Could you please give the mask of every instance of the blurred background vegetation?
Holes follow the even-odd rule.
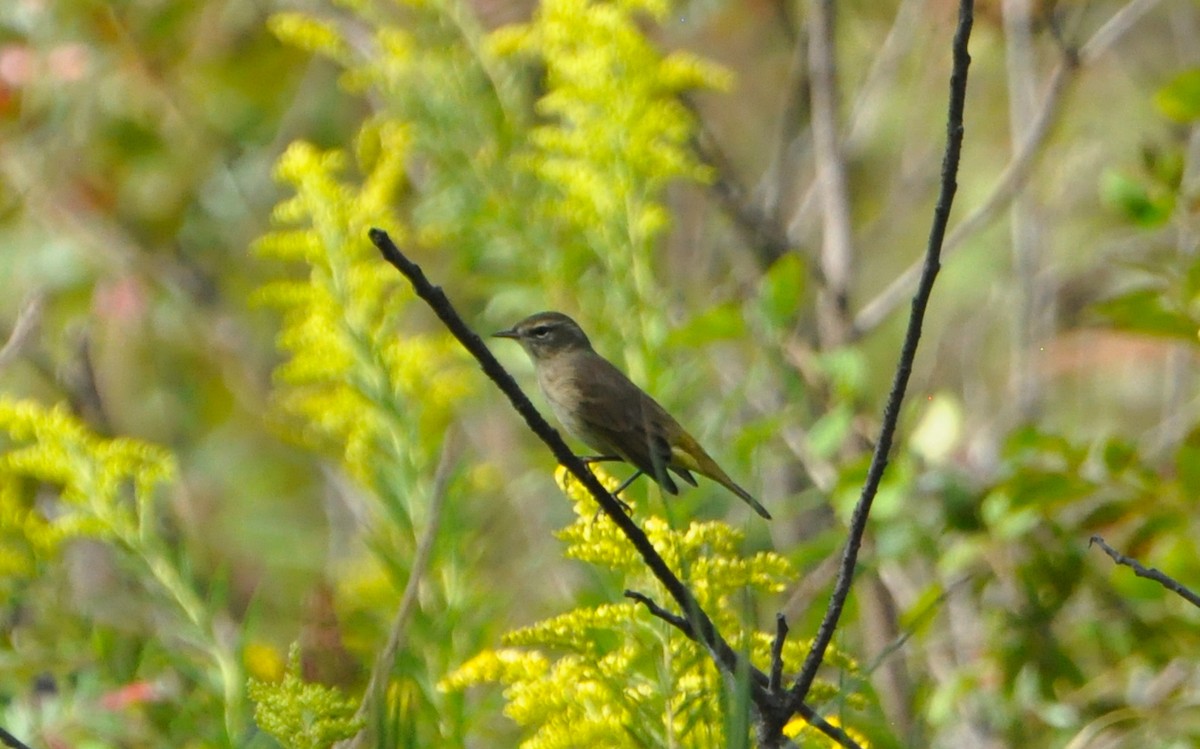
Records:
[[[11,343],[0,354],[0,725],[34,746],[321,746],[357,727],[349,718],[382,651],[391,682],[370,720],[379,746],[516,746],[553,713],[532,717],[497,686],[446,689],[454,671],[515,628],[619,600],[624,578],[573,557],[554,532],[576,519],[547,454],[364,238],[369,225],[389,229],[482,334],[544,308],[577,317],[601,351],[662,400],[776,516],[768,525],[709,483],[667,504],[643,481],[631,492],[640,516],[728,521],[746,558],[770,549],[790,563],[791,580],[743,589],[727,623],[769,633],[780,610],[802,644],[819,621],[896,359],[911,289],[903,279],[924,248],[940,168],[954,3],[938,0],[839,3],[832,19],[824,2],[526,2],[441,0],[310,2],[11,0],[0,5],[0,334]],[[1200,285],[1196,194],[1200,172],[1200,5],[1190,0],[990,1],[977,8],[958,200],[891,467],[875,509],[849,613],[818,706],[874,746],[1194,746],[1200,739],[1199,611],[1088,547],[1092,534],[1193,586],[1200,585],[1196,501],[1200,491],[1200,401],[1194,392]],[[740,746],[737,705],[724,706],[722,730],[639,737],[684,746]],[[286,718],[250,718],[254,704],[309,709],[344,721],[300,735]],[[283,676],[292,642],[303,678],[342,690],[305,693]],[[666,637],[635,610],[620,636]],[[530,387],[531,369],[515,346],[497,354]],[[589,745],[627,745],[600,734]]]

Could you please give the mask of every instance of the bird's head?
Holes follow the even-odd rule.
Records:
[[[564,313],[549,311],[534,314],[522,320],[511,328],[495,333],[493,337],[508,338],[518,341],[535,363],[551,359],[563,353],[581,350],[592,350],[589,339],[577,323]]]

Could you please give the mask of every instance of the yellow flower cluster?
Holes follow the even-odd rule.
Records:
[[[662,285],[654,269],[656,242],[668,226],[669,214],[661,199],[666,188],[674,180],[706,181],[711,176],[689,147],[696,129],[693,115],[678,97],[689,89],[727,87],[732,76],[721,67],[685,52],[661,53],[642,31],[647,18],[662,19],[669,9],[661,0],[543,0],[529,23],[501,28],[489,35],[487,48],[498,60],[533,59],[543,71],[542,93],[535,106],[541,122],[522,134],[524,146],[510,159],[516,168],[534,177],[541,190],[533,206],[545,225],[560,227],[553,240],[555,251],[543,260],[543,273],[554,285],[563,277],[583,279],[572,288],[571,304],[612,322],[615,334],[625,343],[625,365],[638,380],[652,383],[656,374],[646,363],[665,335],[660,313]]]
[[[0,578],[32,575],[37,563],[52,559],[65,538],[88,537],[134,544],[152,523],[146,508],[157,486],[175,481],[177,470],[173,455],[159,447],[128,438],[106,439],[91,432],[63,406],[46,408],[34,402],[0,398],[0,531]],[[38,484],[56,487],[59,499],[52,508],[34,506]]]
[[[405,303],[399,274],[384,262],[366,237],[370,226],[395,226],[391,207],[401,186],[409,141],[405,128],[386,124],[364,129],[359,150],[366,176],[360,189],[339,181],[338,174],[346,170],[346,153],[338,151],[323,152],[306,143],[294,143],[279,161],[277,176],[294,187],[296,195],[277,206],[274,220],[285,226],[300,224],[302,228],[281,228],[258,241],[257,248],[264,255],[307,264],[309,277],[300,281],[278,281],[261,288],[256,299],[284,310],[284,321],[277,345],[291,357],[276,370],[279,404],[304,424],[303,436],[310,445],[339,451],[349,473],[370,486],[382,454],[408,456],[422,435],[438,434],[448,421],[454,406],[470,389],[464,356],[448,335],[402,335],[398,320]],[[403,242],[403,232],[392,230],[394,238]]]
[[[364,720],[355,717],[356,703],[345,697],[336,689],[319,684],[304,681],[301,672],[299,647],[294,644],[290,650],[287,669],[279,681],[250,680],[248,692],[256,704],[254,719],[260,728],[280,740],[282,745],[294,749],[324,749],[355,735],[364,725]]]
[[[544,0],[530,24],[507,27],[490,36],[490,49],[499,56],[515,54],[533,55],[546,66],[546,92],[538,103],[538,111],[551,121],[531,133],[535,151],[526,163],[540,178],[561,190],[560,210],[581,232],[610,232],[610,238],[632,239],[631,245],[640,249],[644,241],[658,234],[667,224],[667,213],[657,202],[657,195],[670,180],[678,178],[706,179],[707,173],[686,147],[693,131],[693,119],[676,95],[692,88],[723,88],[729,84],[730,73],[693,55],[677,52],[663,57],[638,28],[639,15],[660,19],[667,13],[666,4],[655,0],[636,0],[618,3],[590,0]]]
[[[580,608],[506,634],[503,649],[481,653],[439,684],[444,690],[461,690],[478,683],[499,682],[505,685],[506,714],[532,732],[522,747],[541,749],[584,745],[623,747],[672,745],[684,747],[726,747],[723,693],[727,687],[704,650],[630,601]],[[742,618],[746,591],[768,594],[779,593],[795,573],[785,558],[767,551],[744,557],[738,550],[744,540],[741,532],[721,522],[696,522],[675,530],[662,519],[651,515],[641,523],[652,542],[673,568],[685,570],[685,579],[726,636],[764,669],[769,662],[770,636],[744,629]],[[558,534],[567,545],[566,555],[609,570],[617,574],[616,586],[644,591],[668,607],[671,603],[631,546],[607,516],[596,516],[596,505],[583,488],[560,472],[560,485],[575,504],[577,520]],[[789,663],[799,664],[804,656],[805,643],[788,642],[784,651]],[[833,688],[819,683],[814,693],[830,695]],[[598,471],[601,481],[612,488],[616,480]],[[843,660],[839,663],[853,672],[854,665]]]

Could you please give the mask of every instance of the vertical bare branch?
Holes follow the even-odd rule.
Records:
[[[1015,314],[1011,344],[1010,381],[1017,420],[1024,423],[1035,415],[1041,389],[1034,353],[1041,338],[1044,302],[1041,290],[1042,238],[1035,207],[1026,191],[1014,196],[1010,209],[1010,228],[1015,286],[1012,308]],[[1031,0],[1003,0],[1002,7],[1005,34],[1010,133],[1014,153],[1029,139],[1028,131],[1036,111],[1035,77],[1032,30]]]
[[[806,698],[835,631],[850,590],[870,510],[885,470],[920,338],[925,313],[940,266],[941,250],[957,185],[956,179],[964,133],[963,115],[970,58],[967,47],[973,22],[973,0],[961,0],[958,23],[953,44],[953,66],[950,78],[950,97],[947,122],[947,141],[942,167],[940,195],[936,205],[920,281],[912,302],[912,310],[892,386],[885,407],[880,433],[862,491],[851,518],[849,535],[843,555],[835,588],[816,637],[789,695],[790,704],[799,704]]]
[[[835,52],[835,9],[833,0],[810,0],[808,45],[811,88],[813,142],[817,184],[822,212],[822,234],[819,262],[824,286],[818,300],[818,333],[824,348],[833,348],[846,342],[849,337],[848,300],[853,254],[846,169],[838,133],[838,97]]]

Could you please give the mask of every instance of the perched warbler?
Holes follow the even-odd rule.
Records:
[[[655,400],[628,379],[621,371],[595,351],[581,327],[567,315],[557,312],[541,312],[526,318],[510,328],[493,335],[518,341],[533,361],[539,385],[556,417],[570,434],[601,454],[586,461],[623,460],[638,470],[613,493],[618,494],[640,475],[648,475],[670,494],[677,494],[679,490],[670,472],[695,487],[693,471],[714,480],[742,499],[764,518],[772,518],[764,507],[731,479],[695,439]]]

